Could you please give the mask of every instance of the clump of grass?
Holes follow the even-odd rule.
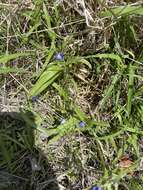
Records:
[[[1,66],[0,71],[0,87],[1,109],[6,111],[17,110],[20,108],[28,110],[33,113],[34,121],[30,119],[30,115],[26,115],[21,111],[22,120],[12,120],[7,118],[1,122],[1,144],[0,153],[2,157],[0,161],[0,165],[9,177],[9,183],[3,178],[2,188],[8,188],[11,183],[13,189],[17,187],[20,182],[22,189],[61,189],[92,189],[97,187],[103,189],[131,189],[135,188],[142,189],[142,126],[143,122],[142,115],[142,38],[142,23],[141,23],[143,11],[141,4],[134,4],[131,2],[119,2],[113,1],[110,5],[108,1],[98,1],[95,3],[91,0],[87,2],[83,0],[79,1],[48,1],[36,0],[27,4],[18,2],[9,4],[5,3],[0,4],[1,13],[0,62]]]

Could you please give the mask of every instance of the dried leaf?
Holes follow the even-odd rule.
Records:
[[[133,163],[128,156],[123,156],[120,161],[118,165],[120,168],[129,168]]]

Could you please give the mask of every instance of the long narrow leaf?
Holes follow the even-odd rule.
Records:
[[[113,88],[114,88],[116,83],[117,83],[121,76],[120,74],[116,74],[113,78],[112,83],[110,86],[109,88],[108,86],[108,89],[105,93],[105,95],[101,101],[100,104],[100,108],[102,108],[104,106],[108,99],[112,94]]]
[[[19,57],[22,57],[30,55],[30,53],[15,53],[15,54],[1,55],[0,58],[0,63],[5,63],[11,60],[15,59]]]
[[[132,102],[133,92],[134,78],[134,67],[131,65],[130,64],[129,71],[129,75],[128,90],[128,96],[127,107],[128,115],[130,115],[132,106]]]
[[[53,65],[49,67],[48,67],[46,71],[44,71],[42,75],[40,77],[36,83],[30,91],[29,95],[31,96],[35,96],[39,94],[44,91],[47,87],[55,81],[55,80],[60,74],[62,70],[63,69],[59,66],[57,65]]]
[[[134,14],[139,15],[143,15],[143,6],[141,5],[127,5],[125,6],[120,6],[115,8],[111,8],[110,10],[105,11],[100,14],[101,17],[110,17],[115,15],[116,16],[117,16],[133,15]]]
[[[110,59],[115,60],[119,62],[122,62],[122,60],[120,56],[112,53],[110,54],[99,54],[87,56],[84,58],[95,58],[106,59]]]
[[[21,69],[11,68],[7,67],[3,67],[1,68],[0,69],[0,74],[14,73],[20,72],[21,73],[27,72],[25,70]]]

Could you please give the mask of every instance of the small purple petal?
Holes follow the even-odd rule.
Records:
[[[93,190],[101,190],[101,187],[95,186],[94,186],[90,189]]]
[[[82,127],[80,128],[85,127],[86,123],[84,121],[80,121],[79,123],[79,127]]]
[[[57,53],[54,58],[59,61],[64,61],[64,54],[62,53]]]
[[[39,99],[38,98],[37,96],[32,96],[31,100],[33,101],[31,102],[35,102]]]

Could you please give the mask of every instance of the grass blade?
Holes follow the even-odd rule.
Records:
[[[128,96],[127,105],[128,117],[131,113],[132,104],[133,92],[134,78],[134,68],[130,63],[129,70],[129,75],[128,90]]]
[[[47,87],[55,81],[60,74],[62,70],[62,68],[56,65],[51,65],[53,66],[48,67],[46,71],[44,71],[42,75],[40,77],[36,83],[30,91],[30,96],[35,96],[39,94],[44,91]]]
[[[110,54],[99,54],[87,56],[84,58],[95,58],[106,59],[110,59],[115,60],[119,62],[122,62],[122,60],[120,56],[112,53]]]
[[[121,6],[114,8],[111,9],[103,12],[99,15],[102,17],[110,17],[115,15],[116,16],[117,16],[133,15],[134,14],[139,15],[143,15],[143,6],[141,5],[127,5],[125,6]]]
[[[103,99],[101,100],[100,104],[100,108],[104,108],[103,107],[107,101],[108,99],[112,94],[112,92],[116,84],[120,78],[122,76],[120,74],[116,74],[113,78],[112,83],[110,86],[109,88],[108,86],[108,88]]]
[[[14,73],[18,72],[22,73],[27,72],[25,70],[21,69],[12,68],[6,67],[2,67],[4,68],[0,68],[0,74]]]
[[[17,58],[20,57],[24,57],[30,55],[30,53],[15,53],[15,54],[1,55],[0,58],[0,63],[5,63],[12,60]]]

